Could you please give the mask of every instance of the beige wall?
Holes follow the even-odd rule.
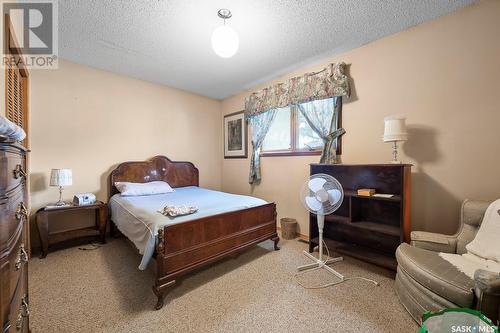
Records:
[[[73,172],[73,185],[65,190],[65,199],[71,199],[75,192],[94,192],[100,200],[107,200],[107,175],[120,161],[141,160],[160,154],[165,155],[174,160],[190,160],[200,169],[200,185],[219,190],[221,186],[221,162],[222,148],[220,102],[175,89],[117,75],[64,61],[59,61],[59,70],[31,70],[31,196],[33,209],[57,200],[58,190],[48,186],[50,168],[71,168]]]
[[[500,100],[499,96],[500,58],[500,1],[489,0],[438,19],[325,60],[320,64],[294,72],[273,82],[282,81],[291,76],[322,68],[329,62],[344,61],[350,65],[350,74],[354,83],[354,96],[343,106],[343,126],[347,132],[343,139],[343,163],[381,163],[391,159],[391,147],[381,141],[384,115],[405,114],[408,119],[410,139],[403,147],[401,157],[406,162],[413,163],[412,220],[414,229],[454,233],[458,223],[460,203],[464,198],[482,198],[491,199],[500,197]],[[277,202],[279,217],[293,217],[299,220],[301,233],[308,234],[307,215],[298,198],[299,189],[308,176],[308,163],[319,161],[317,157],[263,157],[262,162],[262,183],[254,188],[247,184],[249,160],[228,159],[223,161],[222,190],[253,195]],[[223,113],[227,114],[243,109],[245,96],[260,86],[224,100],[222,104]]]

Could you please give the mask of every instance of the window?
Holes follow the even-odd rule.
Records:
[[[261,156],[280,156],[303,155],[320,155],[323,147],[323,141],[311,127],[303,115],[300,111],[298,106],[292,105],[292,106],[281,108],[277,110],[275,118],[263,142]],[[324,131],[328,132],[334,111],[334,99],[329,99],[305,103],[301,106],[305,108],[312,107],[320,109],[318,113],[322,119],[321,123],[325,125]],[[340,112],[341,108],[337,108],[338,115],[337,119],[334,119],[336,128],[339,128]],[[337,141],[337,153],[340,154],[340,140]]]
[[[262,149],[264,152],[269,151],[269,152],[276,151],[288,151],[292,149],[292,132],[291,128],[292,120],[292,114],[293,112],[291,107],[286,107],[278,109],[274,120],[264,140],[262,145]]]

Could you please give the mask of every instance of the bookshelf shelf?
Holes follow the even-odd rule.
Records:
[[[351,190],[347,190],[346,192],[345,190],[344,196],[348,197],[352,197],[365,199],[370,200],[380,200],[385,201],[400,202],[401,200],[401,196],[399,195],[393,195],[393,197],[389,198],[380,197],[374,196],[369,196],[359,195],[358,196],[357,191]]]

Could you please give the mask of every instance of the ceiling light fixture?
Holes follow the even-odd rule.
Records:
[[[224,25],[217,28],[213,32],[211,40],[213,49],[216,54],[223,58],[229,58],[236,54],[238,50],[239,44],[239,39],[237,33],[230,27],[225,24],[227,19],[231,18],[232,14],[230,10],[226,9],[220,9],[218,12],[218,16],[224,20]]]

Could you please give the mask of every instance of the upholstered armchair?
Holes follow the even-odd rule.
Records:
[[[480,269],[475,272],[473,280],[450,263],[439,256],[439,252],[454,253],[458,255],[466,252],[465,246],[473,240],[480,225],[484,214],[490,202],[466,200],[462,205],[459,231],[454,235],[448,235],[426,232],[415,231],[411,233],[411,245],[403,243],[397,248],[396,255],[398,265],[396,279],[396,291],[402,304],[410,314],[419,324],[425,311],[436,311],[444,308],[455,307],[464,307],[479,310],[498,325],[500,302],[500,274]]]

